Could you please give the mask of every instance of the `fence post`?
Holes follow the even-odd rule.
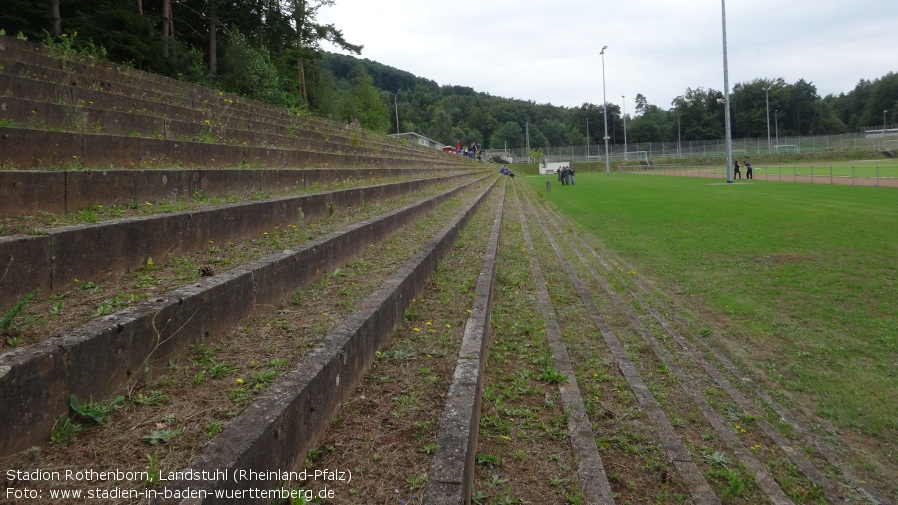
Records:
[[[832,165],[829,170],[830,170],[830,183],[832,186],[833,182],[833,172]]]
[[[879,187],[879,168],[877,165],[876,170],[876,186]]]

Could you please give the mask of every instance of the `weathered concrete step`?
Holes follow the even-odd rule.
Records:
[[[553,305],[539,261],[534,261],[530,266],[541,312],[546,324],[546,335],[551,351],[555,368],[567,377],[567,383],[560,385],[559,389],[565,411],[569,412],[568,427],[572,451],[577,464],[577,473],[585,503],[592,505],[613,505],[614,497],[604,465],[598,450],[596,441],[571,359],[563,339],[561,330],[555,315],[557,311]],[[534,257],[538,257],[527,222],[526,215],[523,213],[519,216],[528,251]]]
[[[421,155],[422,159],[443,159],[445,154],[431,149],[423,152],[413,151],[398,143],[364,143],[359,139],[351,143],[349,138],[332,136],[323,133],[282,126],[251,119],[245,116],[235,117],[182,109],[163,103],[137,103],[129,98],[100,94],[89,101],[80,98],[77,104],[48,101],[47,93],[38,93],[39,88],[47,88],[47,84],[31,82],[17,77],[4,77],[0,74],[0,90],[4,83],[18,83],[20,90],[6,88],[6,96],[0,98],[0,124],[11,127],[147,138],[192,141],[207,143],[270,147],[350,154],[407,155],[413,152]]]
[[[68,410],[68,396],[106,398],[129,381],[151,376],[165,369],[171,361],[183,356],[190,346],[200,341],[213,341],[253,311],[255,306],[274,304],[321,277],[325,273],[348,262],[372,244],[380,241],[434,208],[440,203],[473,186],[473,182],[456,189],[348,227],[293,249],[289,249],[132,307],[30,347],[16,350],[0,356],[0,404],[21,406],[0,412],[0,421],[9,428],[0,432],[0,456],[6,456],[45,442],[56,419]]]
[[[302,463],[306,453],[325,428],[342,401],[348,397],[371,364],[377,350],[394,332],[411,300],[421,292],[437,267],[438,261],[450,252],[459,233],[495,185],[494,182],[469,204],[420,251],[360,304],[362,308],[344,319],[307,356],[236,419],[191,463],[190,470],[201,472],[213,469],[250,469],[262,473],[262,478],[254,483],[260,488],[277,489],[281,481],[272,470],[293,469]],[[213,478],[202,482],[180,481],[166,487],[175,492],[189,488],[198,498],[159,498],[152,503],[208,504],[219,503],[233,503],[233,499],[215,499],[215,490],[242,492],[246,484],[225,478]],[[244,497],[241,503],[268,503],[264,499]]]
[[[586,311],[605,343],[618,368],[625,378],[639,405],[651,421],[660,439],[660,443],[681,479],[685,482],[694,503],[712,505],[719,504],[720,500],[693,459],[691,454],[682,440],[678,435],[667,415],[639,372],[637,367],[618,338],[617,333],[595,302],[595,298],[582,279],[574,269],[559,244],[560,240],[547,224],[544,209],[534,206],[531,202],[528,208],[554,251],[556,260],[566,273],[575,290],[580,296]]]
[[[84,82],[78,88],[91,89],[103,89],[114,83],[138,90],[138,96],[143,93],[151,92],[163,95],[163,102],[175,102],[189,100],[192,108],[203,109],[210,112],[231,108],[240,113],[234,116],[243,117],[259,114],[272,120],[283,126],[289,126],[308,131],[322,132],[342,140],[347,140],[349,136],[342,124],[308,115],[300,117],[282,108],[229,93],[224,93],[197,85],[107,62],[88,58],[78,61],[54,56],[49,48],[37,43],[19,40],[13,37],[0,36],[0,59],[28,63],[42,69],[63,71],[65,76],[76,76]],[[365,143],[384,142],[384,138],[363,131],[353,133]],[[419,148],[410,144],[407,148]]]
[[[81,62],[57,56],[49,47],[39,43],[24,41],[8,36],[0,36],[0,58],[8,62],[29,63],[33,68],[65,72],[70,75],[85,75],[89,77],[83,82],[87,88],[96,84],[102,86],[104,82],[120,84],[129,84],[140,83],[140,86],[155,92],[161,92],[197,101],[207,94],[207,89],[193,84],[174,80],[160,75],[141,71],[133,68],[101,60],[84,57]]]
[[[406,155],[356,155],[273,148],[145,138],[0,127],[0,166],[7,168],[104,168],[145,168],[165,166],[206,167],[236,167],[241,166],[278,168],[323,167],[412,167],[421,165],[421,157]],[[454,160],[446,157],[447,165]]]
[[[220,243],[239,242],[256,237],[263,231],[301,222],[306,223],[327,217],[337,209],[354,208],[369,202],[396,197],[439,183],[460,181],[468,176],[451,176],[444,178],[393,183],[216,206],[198,210],[111,220],[104,222],[51,229],[42,235],[0,237],[0,259],[7,274],[0,281],[0,311],[10,307],[27,294],[37,289],[48,295],[67,289],[75,278],[98,282],[143,267],[149,257],[159,264],[170,258],[205,248],[211,240]]]
[[[222,125],[271,133],[281,132],[312,140],[328,139],[342,145],[356,144],[363,147],[418,151],[421,155],[441,153],[432,149],[424,149],[414,145],[404,145],[393,140],[358,130],[347,131],[343,125],[308,117],[299,118],[282,109],[204,88],[205,96],[202,100],[183,100],[176,96],[154,95],[138,87],[128,86],[114,93],[101,81],[88,85],[84,82],[77,84],[78,79],[87,80],[89,76],[74,74],[70,71],[62,71],[37,67],[30,63],[5,64],[0,74],[0,95],[12,98],[23,98],[45,103],[97,109],[103,111],[136,113],[203,126]],[[97,127],[96,119],[83,123],[83,129],[89,130]],[[83,121],[87,119],[82,111],[76,118]],[[182,135],[176,129],[171,136]],[[90,73],[95,67],[86,67]],[[124,123],[134,126],[133,121]],[[164,130],[159,135],[166,136]]]
[[[379,179],[398,178],[409,179],[459,174],[463,171],[437,165],[410,168],[248,169],[176,169],[42,170],[34,171],[0,170],[0,217],[10,217],[48,212],[59,214],[81,210],[93,205],[107,206],[189,199],[199,194],[211,198],[260,194],[280,195],[303,188],[320,187],[351,181],[368,181],[375,182]]]
[[[489,351],[489,329],[492,312],[492,298],[504,205],[501,205],[497,213],[483,258],[475,290],[475,299],[467,321],[453,376],[441,418],[434,456],[428,475],[428,484],[422,503],[431,504],[461,505],[468,502],[471,495],[480,420],[484,368]],[[507,185],[503,183],[500,195],[503,202]]]

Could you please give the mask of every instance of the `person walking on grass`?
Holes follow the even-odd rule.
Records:
[[[740,166],[737,160],[734,163],[734,177],[738,177],[739,179],[743,178],[740,170]]]
[[[744,160],[744,164],[746,171],[746,179],[753,179],[753,169],[751,164],[748,160]]]

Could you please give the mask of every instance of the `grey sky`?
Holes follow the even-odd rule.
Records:
[[[723,89],[721,2],[714,0],[591,0],[457,0],[453,2],[430,2],[418,0],[336,0],[336,5],[319,10],[318,22],[334,23],[351,43],[365,45],[361,56],[445,84],[468,86],[491,95],[575,107],[587,102],[602,104],[602,62],[599,52],[604,45],[607,102],[621,104],[621,96],[626,95],[626,111],[632,113],[635,93],[643,93],[650,103],[665,109],[688,88]],[[820,96],[851,91],[860,79],[872,80],[898,70],[898,10],[894,0],[751,0],[729,0],[726,5],[730,87],[759,78],[783,78],[790,84],[802,78],[816,86]]]

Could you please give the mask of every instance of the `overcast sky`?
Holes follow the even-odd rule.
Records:
[[[607,45],[604,64],[607,102],[619,104],[626,95],[625,111],[632,114],[635,94],[642,93],[650,103],[665,109],[689,88],[724,89],[721,1],[712,0],[457,0],[448,3],[417,0],[337,0],[334,6],[320,8],[318,22],[334,24],[350,43],[364,45],[362,57],[444,84],[465,86],[496,96],[574,107],[586,102],[602,104],[602,47]],[[898,3],[894,0],[729,0],[726,5],[729,87],[759,78],[782,78],[790,84],[802,78],[816,86],[820,96],[851,91],[861,79],[873,80],[898,70]]]

